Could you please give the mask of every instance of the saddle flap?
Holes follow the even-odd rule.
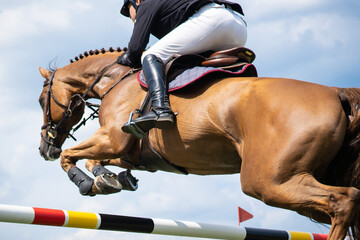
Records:
[[[166,66],[165,73],[167,77],[167,81],[169,82],[179,75],[184,71],[187,69],[197,66],[201,65],[201,64],[206,58],[203,56],[195,54],[188,54],[186,55],[178,56],[167,64]]]

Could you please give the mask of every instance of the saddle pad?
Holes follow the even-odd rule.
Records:
[[[235,76],[240,77],[257,77],[257,72],[255,66],[252,64],[246,64],[241,68],[235,71],[225,70],[219,68],[209,67],[203,67],[199,66],[192,68],[186,70],[169,83],[169,93],[183,88],[190,85],[195,82],[199,80],[212,75],[217,74],[222,77],[231,77]],[[138,72],[137,77],[139,84],[148,89],[145,79],[144,75],[142,70]]]

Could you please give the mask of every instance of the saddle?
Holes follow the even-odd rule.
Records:
[[[165,70],[168,82],[173,80],[185,70],[199,66],[210,67],[214,67],[229,70],[235,70],[241,68],[247,64],[252,63],[255,58],[255,53],[250,49],[242,47],[234,48],[217,52],[210,51],[200,54],[192,54],[180,56],[175,56],[175,58],[166,65]],[[134,115],[142,115],[147,113],[151,108],[149,92],[141,105],[141,109],[136,109],[130,114],[129,121],[125,124],[129,125],[133,135],[140,140],[141,152],[137,163],[131,163],[135,169],[146,170],[153,172],[159,170],[183,174],[188,174],[186,169],[175,165],[171,163],[154,150],[148,139],[148,132],[145,132],[134,123],[133,120]]]
[[[210,67],[214,67],[229,70],[235,69],[241,67],[254,61],[256,56],[254,52],[248,48],[242,47],[237,47],[229,49],[216,52],[210,51],[205,52],[200,54],[189,54],[185,55],[177,56],[166,65],[165,69],[165,73],[167,77],[167,81],[170,82],[187,69],[192,68],[198,66]]]

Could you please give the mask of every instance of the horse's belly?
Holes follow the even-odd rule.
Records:
[[[199,139],[192,141],[182,141],[170,140],[166,141],[166,146],[158,148],[158,149],[167,160],[174,164],[185,168],[189,173],[194,174],[206,175],[215,174],[232,174],[240,172],[241,159],[234,146],[229,141],[222,139],[215,141],[205,137],[206,138]]]

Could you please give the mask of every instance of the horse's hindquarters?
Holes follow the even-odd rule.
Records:
[[[247,113],[243,118],[244,137],[243,160],[241,175],[242,188],[245,193],[257,198],[270,205],[297,211],[313,217],[318,215],[322,219],[327,220],[326,215],[334,223],[330,239],[343,239],[352,217],[353,205],[348,205],[352,200],[349,188],[328,186],[320,183],[316,180],[325,174],[330,164],[339,151],[343,143],[346,132],[347,122],[340,100],[336,92],[330,88],[314,84],[284,79],[259,80],[254,83],[249,93],[249,97],[246,101]],[[337,225],[337,221],[343,223]]]

